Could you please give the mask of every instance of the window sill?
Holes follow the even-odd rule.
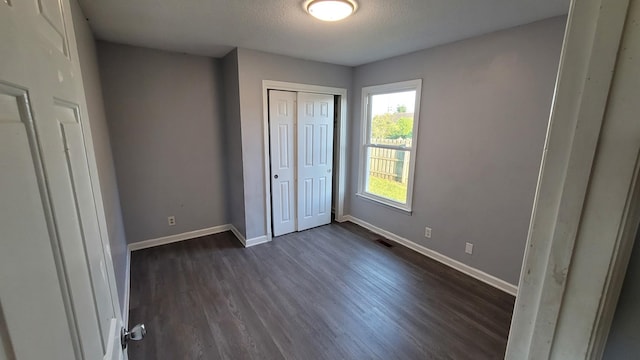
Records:
[[[391,209],[392,210],[401,212],[408,215],[412,215],[412,210],[409,208],[403,207],[399,205],[380,197],[366,193],[359,192],[355,195],[366,200],[374,203]]]

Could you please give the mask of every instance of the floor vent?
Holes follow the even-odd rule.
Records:
[[[375,241],[380,244],[384,246],[390,248],[394,246],[392,244],[388,242],[383,239],[376,239]]]

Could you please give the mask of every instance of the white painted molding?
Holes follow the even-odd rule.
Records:
[[[196,238],[208,235],[215,234],[231,230],[231,225],[227,224],[213,227],[192,231],[163,237],[154,239],[146,240],[129,244],[128,247],[130,251],[134,251],[148,248],[172,243]]]
[[[257,237],[256,237],[246,240],[246,243],[243,245],[246,247],[250,247],[266,243],[272,241],[265,235]]]
[[[220,233],[227,231],[231,231],[244,247],[249,247],[265,243],[272,240],[266,235],[255,237],[247,240],[238,230],[236,227],[231,224],[225,224],[223,225],[197,230],[168,236],[159,238],[142,241],[129,244],[128,247],[129,252],[149,248],[186,240],[194,239],[200,237]]]
[[[230,226],[230,230],[235,236],[242,244],[244,247],[246,243],[246,239],[240,232],[232,223]]]
[[[626,0],[583,0],[571,2],[550,117],[533,207],[520,281],[519,294],[516,300],[505,359],[600,359],[596,352],[598,339],[605,340],[594,333],[603,310],[615,291],[609,292],[607,282],[617,269],[616,249],[625,242],[624,226],[632,193],[629,186],[634,180],[633,170],[637,159],[640,124],[637,120],[638,102],[628,95],[638,92],[638,66],[620,66],[637,60],[637,21],[640,16],[640,3]],[[620,47],[621,41],[636,40]],[[636,13],[629,13],[627,9],[635,9]]]
[[[516,296],[518,287],[494,276],[441,254],[393,233],[378,227],[358,218],[346,214],[341,220],[352,222],[386,238],[417,252],[441,263],[483,282],[507,293]]]
[[[130,294],[131,272],[131,251],[128,247],[126,256],[125,273],[125,282],[124,297],[123,302],[124,302],[122,318],[124,328],[128,329],[129,316],[130,304]]]
[[[265,243],[269,242],[272,240],[266,235],[265,235],[249,239],[246,239],[238,230],[234,225],[229,225],[232,232],[245,248]]]

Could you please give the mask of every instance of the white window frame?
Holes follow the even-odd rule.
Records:
[[[363,198],[410,213],[412,212],[412,206],[415,164],[417,156],[417,144],[421,94],[422,79],[416,79],[407,81],[364,87],[362,89],[362,98],[361,102],[362,106],[361,133],[360,160],[358,190],[357,195]],[[371,96],[377,95],[409,91],[415,91],[416,91],[412,137],[412,146],[409,148],[399,146],[371,144],[369,135],[372,121],[371,112]],[[407,189],[407,199],[406,204],[401,203],[370,193],[366,191],[367,174],[369,173],[369,162],[367,158],[367,152],[368,148],[383,148],[396,150],[409,151],[410,155],[409,171]]]

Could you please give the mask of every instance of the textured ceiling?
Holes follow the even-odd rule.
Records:
[[[242,47],[307,59],[346,65],[358,65],[450,42],[567,13],[570,0],[358,0],[359,8],[354,15],[340,22],[332,23],[323,22],[309,16],[303,9],[303,0],[80,0],[81,5],[97,37],[108,41],[215,57],[223,56],[234,47]]]

